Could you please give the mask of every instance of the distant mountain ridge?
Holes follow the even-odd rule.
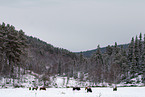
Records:
[[[78,54],[82,53],[85,57],[91,57],[91,55],[95,53],[97,50],[98,49],[91,49],[93,50],[89,50],[81,52],[77,52]],[[117,46],[119,47],[123,46],[124,49],[128,48],[128,45],[130,44],[122,44]],[[106,50],[106,47],[103,47],[101,48],[100,49],[103,54]],[[114,46],[113,44],[112,46]]]

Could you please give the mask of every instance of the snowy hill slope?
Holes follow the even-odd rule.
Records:
[[[23,87],[27,88],[30,87],[34,87],[38,86],[39,87],[44,86],[45,83],[45,87],[58,88],[64,88],[68,87],[66,88],[77,86],[81,87],[92,86],[96,87],[96,86],[100,87],[105,86],[110,87],[114,86],[113,84],[109,85],[109,83],[104,83],[106,82],[100,83],[95,84],[88,81],[81,81],[78,79],[64,77],[56,75],[57,76],[51,76],[48,81],[47,79],[46,81],[42,80],[42,76],[44,75],[40,75],[36,73],[32,72],[28,70],[27,72],[26,70],[26,74],[20,76],[22,77],[19,79],[6,78],[2,77],[0,80],[0,87],[3,88],[10,88],[8,87],[14,88]],[[124,86],[126,87],[127,86],[144,86],[144,83],[143,85],[141,78],[142,80],[142,75],[140,75],[136,77],[129,80],[129,82],[122,82],[119,84],[116,85],[118,86],[122,86],[120,87]]]
[[[49,81],[44,81],[40,78],[44,75],[40,75],[33,72],[27,71],[28,72],[24,75],[20,77],[22,78],[18,79],[6,78],[2,77],[0,81],[0,84],[1,88],[16,87],[26,87],[24,88],[31,87],[40,86],[44,86],[44,82],[47,88],[48,87],[53,87],[57,88],[68,87],[78,86],[83,87],[89,85],[89,82],[83,82],[81,81],[80,83],[80,81],[73,78],[69,78],[69,80],[67,77],[53,76],[50,77]]]

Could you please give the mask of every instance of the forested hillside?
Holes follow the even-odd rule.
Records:
[[[145,36],[143,41],[142,39],[142,34],[140,34],[139,39],[136,35],[136,38],[133,37],[127,48],[122,45],[123,46],[119,47],[116,42],[114,46],[112,46],[108,45],[105,49],[104,47],[103,54],[101,51],[99,45],[95,53],[89,58],[86,59],[88,59],[89,67],[90,69],[87,71],[92,82],[93,81],[98,83],[103,82],[114,83],[116,84],[121,82],[132,83],[130,79],[137,77],[139,76],[137,75],[142,75],[142,82],[144,82],[145,70]],[[90,70],[91,70],[90,73],[89,70]]]
[[[74,64],[74,60],[76,60],[77,56],[73,53],[67,50],[60,48],[56,48],[51,45],[36,38],[26,36],[22,30],[19,31],[15,30],[15,27],[11,25],[5,25],[5,23],[2,23],[2,25],[0,25],[0,54],[1,58],[0,71],[1,77],[7,77],[15,79],[19,79],[21,74],[26,74],[25,73],[25,70],[30,70],[36,73],[45,75],[40,79],[48,79],[49,81],[49,76],[57,75],[65,75],[69,74],[70,76],[74,75],[70,72],[72,68],[69,67],[72,67]],[[22,71],[20,71],[20,68],[22,68]]]
[[[14,26],[8,24],[2,23],[0,26],[0,76],[6,78],[12,78],[13,80],[17,79],[22,81],[22,76],[26,74],[28,70],[32,72],[34,72],[38,74],[37,78],[44,81],[44,85],[45,85],[45,81],[49,81],[51,76],[64,76],[68,78],[68,82],[70,78],[74,78],[79,80],[81,82],[90,82],[94,85],[101,83],[118,84],[122,82],[126,83],[134,83],[130,80],[133,78],[137,78],[140,75],[142,79],[140,82],[145,84],[145,37],[142,37],[142,36],[141,32],[139,37],[139,39],[137,35],[136,38],[133,37],[130,43],[126,45],[118,46],[116,42],[114,46],[108,46],[104,48],[103,49],[103,53],[100,49],[99,44],[97,50],[89,57],[85,57],[84,58],[83,53],[74,53],[62,48],[57,48],[52,45],[45,42],[37,38],[30,36],[26,36],[24,32],[21,30],[19,31],[15,30]]]

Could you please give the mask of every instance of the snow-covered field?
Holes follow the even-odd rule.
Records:
[[[41,91],[39,90],[35,91],[37,90],[31,91],[29,90],[25,88],[26,89],[21,88],[13,89],[0,89],[0,97],[145,97],[145,87],[122,87],[118,88],[118,91],[113,91],[112,88],[92,88],[93,93],[87,93],[84,88],[83,89],[82,87],[80,91],[72,91],[72,88],[47,88],[47,90],[46,91],[42,90]]]

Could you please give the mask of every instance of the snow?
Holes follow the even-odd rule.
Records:
[[[47,88],[47,90],[45,91],[41,90],[43,91],[37,90],[38,91],[34,90],[35,91],[30,90],[27,88],[19,88],[11,89],[13,88],[4,89],[0,89],[0,97],[145,97],[145,91],[144,93],[145,87],[119,87],[117,91],[113,91],[113,89],[111,88],[92,88],[93,93],[87,93],[84,88],[80,88],[82,89],[79,91],[72,91],[72,88]]]
[[[54,83],[58,84],[57,85],[57,87],[66,87],[67,86],[72,87],[77,86],[84,87],[90,84],[88,83],[90,82],[85,82],[87,81],[83,82],[77,81],[76,79],[72,78],[69,79],[68,84],[67,81],[68,80],[67,77],[61,77],[57,76],[53,82]]]
[[[122,82],[119,84],[116,85],[119,86],[144,86],[145,84],[143,83],[142,82],[142,75],[138,75],[137,77],[130,79],[130,82],[132,83],[127,83],[126,85],[126,82]]]

